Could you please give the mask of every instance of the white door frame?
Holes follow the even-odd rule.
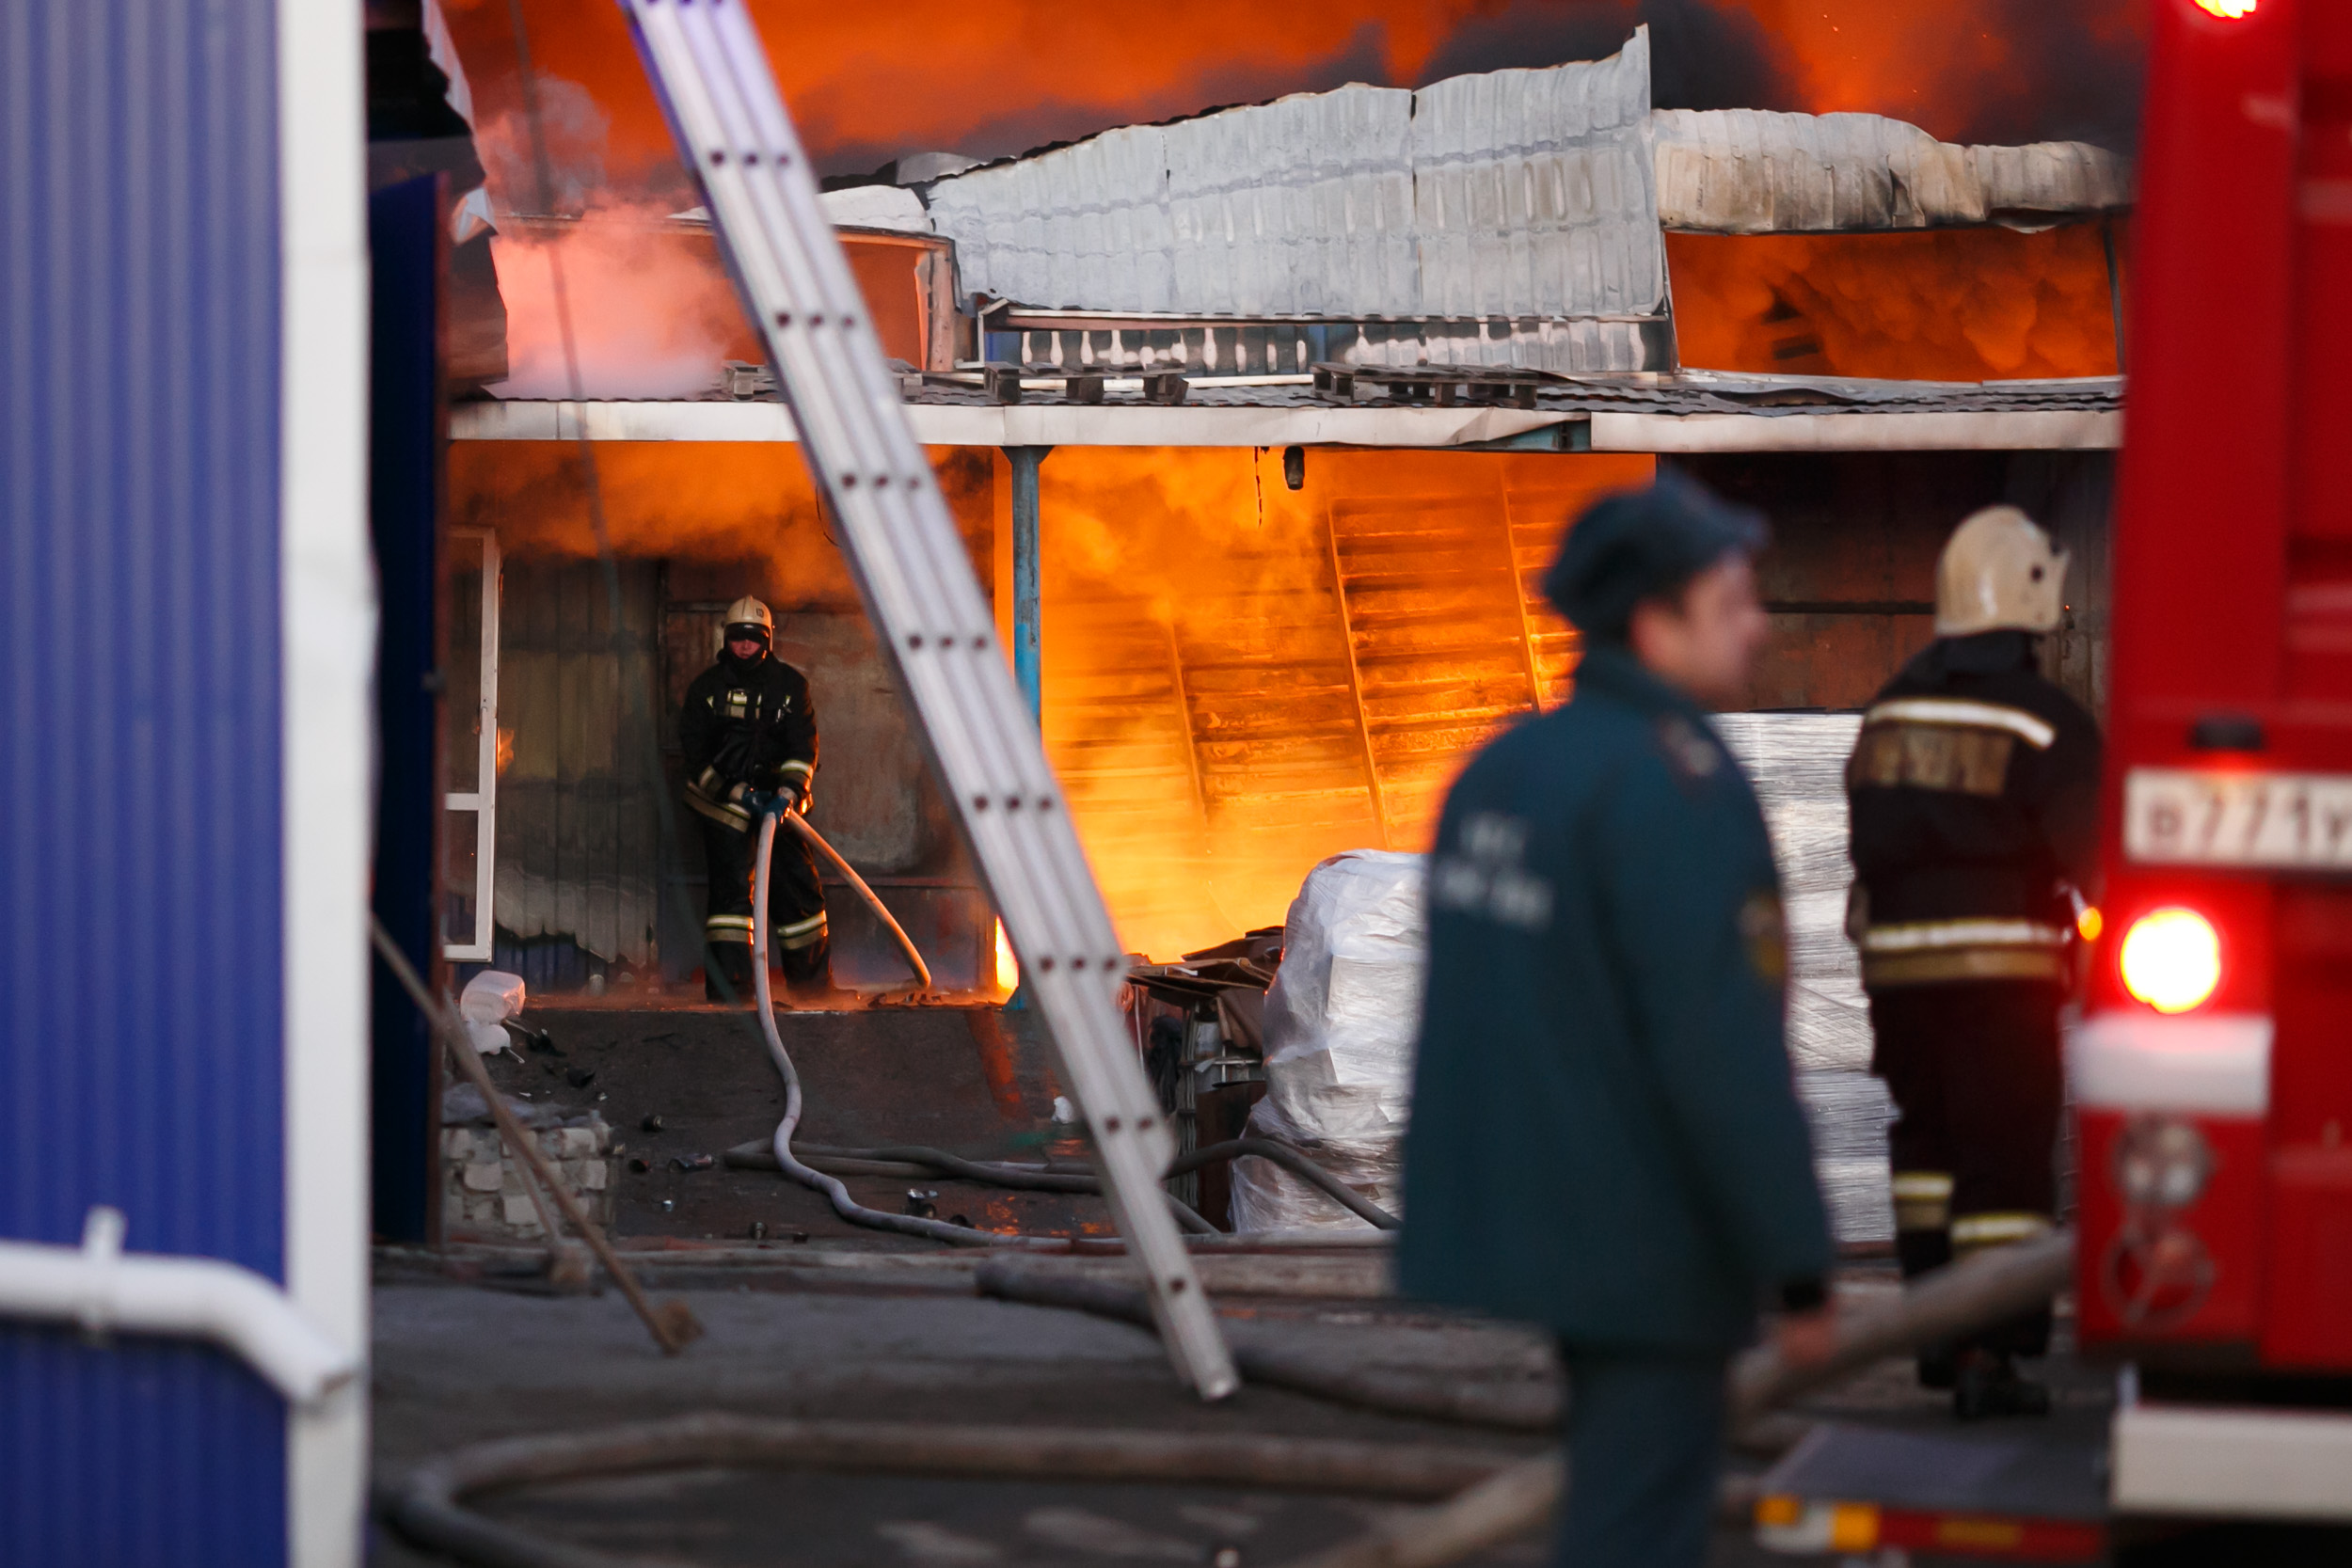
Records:
[[[488,962],[493,958],[498,726],[499,615],[501,592],[501,557],[496,534],[485,529],[454,528],[449,537],[482,542],[482,583],[478,751],[474,790],[445,795],[445,812],[472,812],[477,817],[473,931],[471,942],[445,942],[444,957],[453,961]]]

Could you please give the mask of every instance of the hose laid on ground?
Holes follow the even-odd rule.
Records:
[[[628,1560],[537,1538],[469,1511],[468,1497],[501,1488],[644,1471],[803,1464],[836,1471],[875,1470],[980,1478],[1091,1481],[1139,1481],[1449,1499],[1293,1564],[1290,1568],[1438,1568],[1536,1528],[1556,1508],[1568,1480],[1559,1453],[1516,1462],[1504,1456],[1430,1446],[1382,1445],[1235,1434],[757,1420],[726,1415],[705,1415],[584,1433],[504,1440],[466,1449],[414,1471],[389,1512],[396,1525],[419,1542],[496,1568],[620,1568]],[[1810,1369],[1783,1368],[1769,1351],[1754,1353],[1733,1375],[1734,1411],[1746,1418],[1893,1352],[2004,1320],[2047,1301],[2071,1275],[2071,1232],[1988,1253],[1927,1276],[1892,1307],[1847,1318],[1830,1359]]]
[[[769,1145],[777,1169],[826,1196],[836,1213],[853,1225],[923,1237],[961,1246],[1067,1247],[1069,1239],[993,1232],[917,1215],[891,1213],[859,1205],[837,1178],[816,1169],[797,1159],[790,1144],[804,1108],[801,1082],[776,1025],[769,964],[770,920],[769,915],[772,848],[779,813],[763,813],[755,865],[753,964],[757,1015],[769,1053],[786,1086],[787,1106]],[[851,879],[898,937],[928,988],[930,975],[904,935],[869,889],[850,871]],[[1168,1200],[1184,1228],[1215,1235],[1215,1227],[1172,1196]],[[816,844],[824,842],[793,813],[787,812]]]
[[[1989,1251],[1926,1275],[1888,1307],[1841,1316],[1834,1353],[1821,1363],[1802,1368],[1786,1364],[1769,1348],[1749,1353],[1731,1373],[1731,1425],[1734,1431],[1766,1411],[1881,1358],[2013,1318],[2048,1303],[2072,1278],[2074,1236],[2059,1230],[2033,1241]],[[1563,1458],[1556,1453],[1513,1465],[1436,1508],[1392,1522],[1349,1543],[1293,1564],[1291,1568],[1437,1568],[1534,1529],[1555,1511],[1568,1481]]]
[[[577,1433],[504,1439],[463,1449],[412,1471],[388,1511],[401,1531],[421,1544],[492,1568],[616,1568],[644,1561],[540,1538],[471,1511],[466,1501],[485,1492],[585,1478],[686,1469],[802,1466],[834,1471],[1022,1481],[1192,1484],[1414,1500],[1438,1500],[1508,1472],[1510,1454],[1433,1446],[1247,1434],[754,1418],[723,1414],[706,1414]]]
[[[1038,1244],[1031,1238],[1001,1235],[920,1216],[891,1213],[859,1205],[837,1178],[818,1172],[796,1159],[790,1144],[804,1109],[801,1082],[776,1026],[769,965],[771,863],[778,817],[775,812],[762,813],[755,866],[753,964],[756,1009],[769,1053],[786,1086],[787,1108],[771,1137],[771,1148],[779,1169],[805,1186],[823,1194],[842,1219],[866,1227],[914,1235],[961,1246],[1019,1245]]]
[[[973,1161],[926,1145],[869,1148],[803,1146],[815,1168],[843,1175],[946,1176],[1009,1189],[1098,1195],[1100,1180],[1090,1172],[1062,1171],[1003,1163]],[[1216,1163],[1247,1156],[1265,1159],[1295,1174],[1380,1230],[1397,1230],[1401,1223],[1392,1214],[1362,1196],[1298,1150],[1268,1138],[1241,1138],[1208,1146],[1176,1157],[1164,1174],[1171,1179]],[[755,1141],[727,1149],[723,1158],[731,1168],[776,1169],[767,1146]]]
[[[1519,1432],[1556,1431],[1561,1415],[1561,1389],[1555,1378],[1488,1390],[1467,1385],[1452,1373],[1433,1376],[1354,1366],[1325,1356],[1244,1341],[1230,1344],[1234,1364],[1245,1382],[1280,1387],[1390,1414]],[[993,1259],[981,1265],[975,1282],[978,1294],[1013,1302],[1069,1308],[1125,1321],[1150,1330],[1153,1324],[1148,1299],[1141,1289],[1087,1276],[1023,1259]]]

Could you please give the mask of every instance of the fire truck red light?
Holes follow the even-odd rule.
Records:
[[[2189,1011],[2206,1002],[2217,988],[2221,970],[2218,938],[2214,927],[2204,916],[2185,908],[2167,908],[2151,911],[2136,920],[2123,939],[2120,958],[2122,977],[2129,994],[2161,1013],[2172,1014]]]
[[[2254,13],[2258,8],[2260,0],[2195,0],[2198,8],[2217,19],[2233,21],[2241,20]]]

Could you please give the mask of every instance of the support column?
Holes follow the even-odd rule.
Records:
[[[1041,723],[1041,632],[1040,529],[1040,467],[1052,450],[1051,446],[1016,446],[1004,449],[1011,469],[1011,492],[1013,627],[1013,660],[1017,682],[1033,720]]]

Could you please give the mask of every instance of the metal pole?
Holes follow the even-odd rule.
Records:
[[[1014,665],[1017,683],[1031,717],[1041,724],[1041,607],[1040,541],[1040,467],[1053,449],[1048,446],[1019,446],[1004,448],[1012,471],[1012,547]]]

